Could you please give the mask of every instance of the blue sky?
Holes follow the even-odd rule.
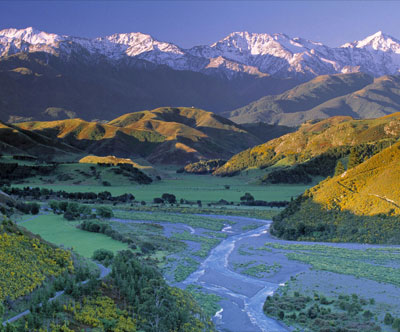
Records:
[[[34,1],[4,1],[0,2],[0,29],[11,27],[23,28],[29,26],[33,26],[44,31],[88,37],[103,36],[118,32],[138,32],[149,33],[157,39],[176,43],[183,48],[201,44],[209,44],[222,38],[234,31],[264,32],[268,33],[283,32],[293,37],[298,36],[325,43],[331,46],[339,46],[345,42],[360,39],[381,30],[400,40],[400,1],[326,1],[322,0],[308,1],[183,1]]]

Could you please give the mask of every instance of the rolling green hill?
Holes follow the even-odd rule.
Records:
[[[152,163],[169,164],[183,164],[204,159],[229,158],[235,153],[260,143],[262,137],[278,135],[290,131],[285,127],[267,126],[263,125],[255,126],[249,126],[249,130],[213,113],[198,109],[181,107],[177,108],[164,107],[150,111],[145,111],[126,114],[107,123],[89,122],[79,119],[73,119],[43,122],[38,121],[18,123],[15,127],[27,132],[44,137],[49,140],[70,146],[82,153],[100,156],[106,156],[111,155],[124,158],[131,158],[143,157]],[[266,131],[260,134],[260,128],[270,128],[271,132]],[[255,135],[250,131],[254,128]]]
[[[291,126],[297,126],[308,120],[322,119],[334,116],[350,116],[363,119],[379,117],[400,111],[400,76],[385,76],[374,79],[366,74],[360,73],[352,73],[350,74],[324,75],[302,84],[279,95],[264,97],[246,106],[225,114],[229,118],[238,123],[263,121],[267,123]]]
[[[323,181],[316,186],[308,190],[301,196],[294,201],[278,216],[274,219],[273,232],[277,236],[289,239],[318,240],[376,243],[400,243],[400,179],[399,175],[400,169],[400,143],[396,143],[357,166],[348,170],[341,174]]]
[[[317,122],[308,122],[302,125],[296,132],[290,133],[241,152],[233,157],[213,174],[223,176],[232,175],[249,168],[267,168],[271,171],[275,168],[288,168],[301,164],[316,162],[315,158],[322,158],[321,163],[331,162],[326,174],[319,174],[325,176],[332,174],[337,160],[346,156],[350,153],[350,147],[363,145],[364,149],[371,150],[375,147],[384,147],[400,137],[400,112],[376,119],[364,120],[355,120],[350,117],[339,116],[330,118]],[[378,151],[369,151],[368,156]]]

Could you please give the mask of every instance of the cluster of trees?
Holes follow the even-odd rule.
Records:
[[[212,173],[222,166],[226,163],[226,160],[218,159],[215,159],[211,160],[202,160],[198,162],[188,164],[183,168],[178,169],[176,172],[178,173],[182,173],[187,172],[185,173],[200,174],[208,174]]]
[[[92,213],[92,209],[86,205],[81,205],[75,202],[61,201],[51,201],[49,205],[52,210],[54,214],[63,214],[64,218],[70,221],[80,219],[95,218],[96,214]]]
[[[16,196],[20,198],[25,198],[30,197],[37,200],[42,199],[58,198],[63,199],[75,200],[92,202],[99,201],[97,202],[105,201],[125,203],[131,202],[135,200],[135,196],[129,193],[126,193],[118,196],[114,196],[108,191],[104,191],[99,193],[91,192],[67,192],[62,190],[58,191],[55,191],[51,189],[36,187],[30,187],[18,188],[6,186],[2,186],[2,190],[9,195]]]
[[[37,161],[37,158],[35,157],[23,155],[13,155],[13,159],[15,160],[26,161]]]
[[[85,231],[97,233],[101,233],[106,235],[117,241],[124,242],[122,243],[132,244],[133,240],[130,238],[120,233],[116,230],[112,229],[112,227],[108,224],[95,220],[85,220],[77,227]]]
[[[167,193],[163,193],[165,194],[162,194],[161,198],[157,197],[153,199],[153,202],[156,204],[163,204],[165,203],[174,204],[178,201],[176,201],[176,196],[172,194]]]
[[[202,205],[202,201],[200,200],[194,201],[190,201],[186,199],[182,198],[179,200],[180,204],[193,205],[198,205],[200,208]]]
[[[40,210],[40,206],[38,203],[34,202],[30,203],[26,203],[18,202],[15,207],[20,211],[25,214],[29,214],[36,215],[38,214]]]
[[[54,214],[63,214],[64,218],[68,220],[86,219],[99,217],[108,219],[113,217],[113,211],[108,207],[96,207],[95,213],[90,206],[84,205],[79,204],[75,202],[61,201],[51,201],[49,205],[52,210]]]
[[[280,208],[285,207],[290,203],[287,201],[271,201],[255,200],[253,196],[249,193],[245,193],[241,198],[240,196],[241,205],[254,206],[261,206],[276,207]]]
[[[44,166],[40,165],[20,165],[17,163],[0,163],[0,180],[7,181],[12,181],[19,180],[38,175],[45,176],[49,175],[53,173],[57,167],[57,165],[48,165]]]
[[[118,290],[120,300],[124,299],[125,303],[133,308],[134,313],[138,316],[142,318],[138,323],[138,329],[151,332],[166,331],[187,331],[200,332],[213,331],[213,327],[209,319],[203,312],[188,292],[168,286],[162,275],[155,267],[141,263],[130,251],[124,251],[118,253],[113,262],[112,269],[112,282]]]
[[[123,164],[119,163],[121,164],[117,164],[117,167],[112,169],[115,174],[119,174],[124,176],[128,178],[132,181],[136,182],[140,184],[148,184],[152,183],[153,180],[148,176],[137,168],[135,167],[131,164]]]
[[[384,319],[384,324],[390,326],[396,331],[400,332],[400,318],[395,318],[392,314],[388,313],[386,313]]]
[[[96,250],[95,250],[92,256],[92,259],[96,261],[101,262],[103,265],[108,266],[111,264],[114,257],[114,253],[112,251],[105,249],[98,249]]]

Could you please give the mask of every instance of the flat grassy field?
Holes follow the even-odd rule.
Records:
[[[35,218],[19,224],[33,233],[38,234],[45,240],[58,245],[63,245],[68,248],[73,248],[76,252],[85,257],[90,258],[95,250],[103,248],[115,252],[122,250],[127,249],[127,245],[112,239],[107,236],[102,234],[83,231],[75,227],[77,223],[68,221],[63,218],[63,216],[50,214],[48,215],[41,215]]]
[[[156,197],[160,197],[164,193],[170,193],[175,195],[178,200],[182,198],[187,200],[194,201],[200,200],[204,203],[215,202],[221,199],[236,203],[240,201],[240,197],[249,192],[254,196],[256,200],[275,201],[289,200],[296,197],[312,185],[259,185],[253,182],[255,177],[243,175],[235,177],[219,177],[208,175],[177,174],[174,169],[169,168],[161,170],[163,175],[161,181],[155,181],[149,185],[128,184],[121,185],[121,178],[114,182],[111,177],[106,179],[111,183],[111,187],[106,187],[98,183],[85,184],[84,180],[80,185],[74,184],[70,181],[63,182],[57,181],[52,184],[46,184],[35,179],[26,179],[24,184],[14,185],[18,187],[31,186],[38,186],[55,190],[64,190],[68,192],[94,192],[109,191],[114,195],[118,195],[126,193],[132,193],[136,198],[136,200],[150,202]],[[224,187],[229,185],[229,190]],[[70,173],[75,176],[74,171]],[[72,170],[73,165],[69,165]]]

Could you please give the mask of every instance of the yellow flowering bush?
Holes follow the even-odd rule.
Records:
[[[104,329],[106,324],[108,323],[107,330],[115,332],[132,332],[136,331],[136,322],[130,317],[129,317],[127,312],[122,310],[118,309],[116,305],[112,299],[106,296],[94,297],[84,298],[82,305],[73,305],[70,303],[66,308],[67,311],[73,314],[75,320],[89,326]]]
[[[41,285],[46,278],[58,276],[67,270],[73,271],[73,264],[70,252],[60,249],[55,249],[35,238],[31,238],[26,235],[14,233],[9,233],[0,228],[0,302],[7,297],[15,299],[30,293],[36,288]]]

